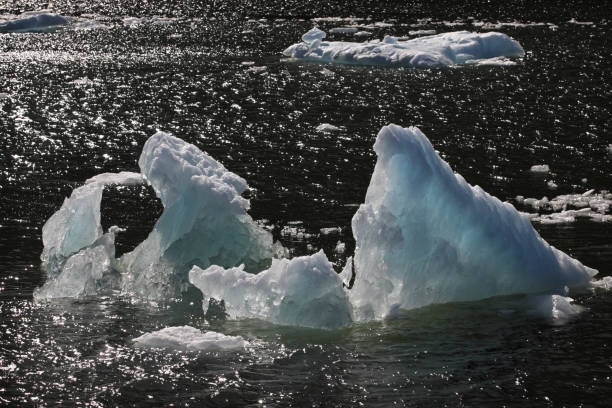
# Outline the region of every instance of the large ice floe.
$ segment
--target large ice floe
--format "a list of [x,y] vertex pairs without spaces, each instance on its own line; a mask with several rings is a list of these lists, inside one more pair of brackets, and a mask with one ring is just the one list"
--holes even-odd
[[34,12],[32,13],[26,13],[4,21],[0,20],[0,33],[48,32],[53,31],[60,27],[69,23],[71,18],[49,12]]
[[[187,273],[193,265],[205,267],[215,264],[230,267],[243,264],[258,269],[260,262],[273,256],[275,251],[282,251],[282,246],[273,243],[271,234],[256,224],[247,213],[249,202],[240,195],[248,187],[245,181],[195,146],[159,131],[145,143],[139,162],[142,174],[125,172],[114,174],[105,173],[88,180],[84,186],[77,188],[43,227],[43,252],[41,258],[49,279],[34,295],[38,298],[71,297],[95,294],[100,289],[109,289],[107,276],[119,275],[119,281],[110,286],[141,298],[159,300],[178,296],[188,288]],[[119,260],[114,260],[114,234],[120,230],[117,226],[104,235],[100,221],[100,204],[104,187],[110,184],[127,185],[146,181],[152,186],[164,207],[162,215],[147,238],[133,251],[124,255]],[[67,289],[66,281],[72,282]]]
[[441,67],[459,64],[486,64],[488,60],[494,65],[509,65],[512,61],[499,59],[503,57],[518,57],[524,55],[524,50],[517,41],[504,34],[496,32],[480,33],[473,33],[465,31],[453,32],[417,38],[405,41],[401,41],[392,36],[385,36],[382,41],[374,40],[361,43],[357,42],[323,41],[327,34],[321,30],[314,28],[302,36],[302,42],[290,46],[282,52],[285,56],[320,62],[329,62],[345,64],[395,66],[428,67]]
[[181,350],[214,352],[219,351],[232,351],[243,350],[249,343],[240,336],[230,336],[212,331],[202,332],[198,329],[190,326],[173,326],[142,335],[132,340],[138,346],[142,346]]
[[203,306],[207,307],[209,298],[224,301],[226,311],[230,318],[258,318],[280,324],[324,328],[335,328],[345,326],[352,322],[352,311],[347,295],[342,286],[341,278],[333,269],[322,250],[313,255],[295,258],[291,260],[284,259],[274,260],[270,268],[255,275],[245,272],[242,267],[227,269],[217,266],[211,266],[205,270],[195,267],[190,271],[189,278],[190,282],[200,289],[204,295]]
[[398,308],[409,309],[431,304],[481,299],[498,295],[544,292],[570,286],[586,285],[597,272],[546,243],[523,216],[511,204],[502,202],[477,186],[471,186],[444,161],[440,158],[420,129],[388,125],[379,132],[374,146],[378,159],[365,200],[351,221],[356,244],[354,261],[356,277],[349,294],[357,320],[382,319]]

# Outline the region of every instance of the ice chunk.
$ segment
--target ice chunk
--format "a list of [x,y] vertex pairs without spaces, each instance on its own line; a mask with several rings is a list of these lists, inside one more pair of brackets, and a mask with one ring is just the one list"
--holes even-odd
[[[284,55],[313,61],[349,64],[395,66],[439,67],[470,62],[498,57],[513,57],[525,55],[523,49],[519,43],[503,33],[492,32],[481,34],[462,31],[422,37],[406,41],[399,41],[394,37],[388,36],[381,42],[321,42],[314,45],[314,37],[311,31],[303,36],[303,42],[288,47],[283,53]],[[324,38],[319,36],[317,40]]]
[[125,275],[122,289],[143,298],[164,299],[177,296],[186,289],[188,271],[194,264],[204,268],[214,264],[230,267],[244,263],[249,267],[256,268],[261,261],[272,257],[281,246],[273,244],[272,235],[255,223],[247,213],[250,201],[240,196],[248,187],[245,180],[228,170],[220,163],[193,145],[163,132],[158,132],[145,143],[139,162],[142,174],[152,186],[164,206],[164,210],[149,236],[133,251],[120,257],[117,266]]
[[336,27],[329,30],[330,33],[345,34],[355,33],[359,30],[355,27]]
[[322,123],[317,126],[316,129],[319,132],[333,132],[338,131],[341,129],[340,128],[331,124],[327,123]]
[[555,294],[544,294],[542,295],[532,295],[529,300],[533,307],[532,312],[538,315],[549,319],[556,324],[563,324],[572,317],[577,315],[584,309],[579,306],[572,304],[574,300],[573,298]]
[[24,14],[16,18],[6,21],[0,21],[0,33],[33,32],[42,32],[51,31],[58,28],[58,26],[64,25],[70,23],[70,18],[56,14],[48,13],[42,13],[38,14]]
[[537,210],[548,211],[552,211],[552,213],[546,214],[530,214],[532,222],[551,224],[570,223],[575,222],[577,218],[589,219],[596,222],[612,222],[612,215],[608,213],[612,207],[612,193],[602,189],[598,194],[592,189],[583,193],[560,195],[551,199],[544,197],[542,199],[517,197],[516,201],[521,204],[532,207]]
[[113,173],[104,173],[86,181],[85,185],[74,190],[69,198],[66,198],[61,208],[48,219],[42,228],[43,250],[41,257],[44,267],[49,277],[54,278],[59,274],[65,262],[70,256],[91,245],[102,236],[102,229],[100,221],[100,204],[103,190],[105,185],[116,184],[135,184],[143,182],[142,176],[138,173],[122,172],[117,174]]
[[256,275],[245,272],[242,267],[227,269],[214,265],[205,270],[195,267],[189,273],[189,281],[200,289],[204,296],[203,304],[206,310],[210,298],[224,301],[226,311],[230,318],[257,318],[279,324],[323,328],[335,328],[345,326],[352,321],[351,307],[346,294],[342,287],[341,277],[336,274],[322,250],[313,255],[289,259],[273,260],[272,266]]
[[550,169],[548,165],[547,164],[543,164],[541,165],[535,165],[531,166],[530,170],[531,172],[540,173],[549,173],[550,171]]
[[326,33],[323,31],[315,27],[307,32],[308,33],[303,34],[301,38],[304,43],[309,44],[310,44],[318,40],[322,40],[326,37]]
[[435,303],[474,300],[499,295],[522,293],[539,293],[565,286],[586,285],[597,272],[546,243],[523,216],[511,205],[491,196],[479,187],[472,187],[459,175],[453,173],[449,165],[440,158],[420,129],[388,125],[380,131],[374,146],[378,159],[365,200],[351,221],[356,243],[354,260],[356,279],[349,294],[357,320],[380,319],[396,308],[408,309]]
[[161,348],[168,348],[182,350],[217,351],[243,350],[249,343],[240,336],[228,336],[213,331],[203,332],[196,328],[189,326],[175,326],[144,334],[132,340],[136,345]]
[[39,300],[56,298],[89,296],[98,294],[102,291],[117,288],[119,276],[114,272],[115,250],[114,242],[115,234],[122,231],[116,226],[110,228],[108,232],[95,241],[92,245],[81,250],[68,258],[57,276],[48,279],[43,286],[34,290],[34,299]]

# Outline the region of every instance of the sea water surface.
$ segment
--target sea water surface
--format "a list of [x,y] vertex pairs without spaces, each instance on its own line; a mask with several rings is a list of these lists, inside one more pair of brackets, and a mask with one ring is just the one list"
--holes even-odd
[[[389,123],[420,127],[444,159],[470,183],[518,206],[515,196],[538,197],[612,188],[610,21],[606,19],[605,2],[512,2],[378,2],[202,2],[53,1],[0,0],[0,14],[6,19],[25,11],[54,7],[53,11],[74,18],[72,24],[49,33],[0,33],[0,404],[15,406],[299,406],[608,406],[612,391],[612,295],[604,292],[573,295],[583,312],[563,323],[534,314],[524,296],[432,306],[406,312],[395,318],[331,331],[278,326],[255,320],[205,320],[198,303],[147,304],[118,296],[34,303],[31,293],[47,279],[40,268],[41,228],[71,190],[101,172],[138,171],[137,162],[144,141],[157,130],[166,131],[200,147],[250,184],[251,215],[297,256],[324,250],[339,272],[354,249],[350,221],[365,193],[375,161],[372,145],[379,128]],[[285,59],[280,53],[316,24],[324,30],[358,23],[376,39],[388,34],[413,38],[411,31],[499,30],[518,40],[527,52],[514,66],[468,66],[439,69],[396,69],[314,64]],[[131,250],[146,237],[162,208],[149,186],[106,188],[102,205],[103,226],[120,225],[128,229],[118,237],[118,255]],[[534,226],[547,241],[605,275],[612,275],[612,224],[579,219],[576,223]],[[184,324],[246,338],[251,345],[241,352],[187,352],[133,347],[132,338],[164,327]],[[550,174],[535,174],[528,170],[535,164],[549,164]],[[328,34],[329,39],[356,40],[351,34]],[[325,122],[340,128],[324,133],[316,128]],[[342,254],[335,249],[339,241],[347,246]]]

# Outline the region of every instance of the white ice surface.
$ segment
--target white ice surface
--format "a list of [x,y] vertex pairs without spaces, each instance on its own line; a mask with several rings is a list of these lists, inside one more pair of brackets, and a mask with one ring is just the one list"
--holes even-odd
[[287,56],[313,61],[365,65],[403,66],[426,67],[439,67],[494,58],[499,57],[513,57],[525,55],[523,49],[519,43],[503,33],[491,32],[482,34],[463,31],[447,33],[422,37],[406,41],[398,41],[395,37],[387,36],[380,42],[323,42],[324,34],[321,30],[313,29],[302,36],[302,42],[289,47],[282,53]]
[[43,249],[41,259],[49,277],[53,278],[59,274],[66,260],[75,253],[91,245],[102,236],[102,229],[100,221],[100,203],[104,186],[114,184],[136,184],[144,182],[139,173],[122,172],[120,173],[104,173],[87,180],[85,184],[73,191],[70,197],[65,199],[62,207],[47,220],[42,229]]
[[539,165],[534,165],[530,167],[530,171],[532,172],[539,173],[549,173],[550,171],[550,167],[546,164],[543,164]]
[[160,348],[166,348],[179,350],[218,351],[230,351],[243,350],[249,343],[240,336],[229,336],[213,331],[203,332],[196,328],[189,326],[174,326],[141,335],[133,340],[136,345]]
[[334,125],[327,123],[322,123],[317,126],[316,129],[319,132],[333,132],[338,131],[341,129],[340,128]]
[[574,300],[570,297],[556,294],[544,294],[540,295],[533,295],[528,298],[528,300],[533,308],[532,312],[537,315],[551,320],[554,324],[563,324],[569,319],[579,314],[584,309],[581,307],[573,304]]
[[357,320],[382,319],[392,310],[399,308],[409,309],[429,304],[481,299],[493,296],[522,293],[539,293],[563,287],[586,285],[596,272],[546,243],[523,216],[511,205],[491,196],[477,186],[471,186],[438,156],[429,141],[419,129],[388,125],[379,132],[374,146],[378,159],[365,200],[353,218],[352,224],[356,245],[354,261],[356,280],[349,294]]
[[206,310],[210,298],[224,301],[226,312],[230,318],[257,318],[279,324],[320,328],[335,328],[345,326],[352,321],[351,308],[340,277],[333,269],[322,250],[313,255],[288,259],[273,260],[270,268],[255,275],[245,272],[242,267],[227,269],[214,265],[205,270],[195,267],[189,273],[189,281],[202,291],[204,297],[203,304]]
[[526,214],[532,222],[547,224],[555,224],[574,223],[578,218],[588,219],[595,222],[612,222],[612,216],[609,212],[612,207],[612,193],[604,190],[597,193],[592,189],[582,193],[560,195],[551,199],[544,197],[540,199],[517,196],[515,200],[519,203],[530,207],[538,211],[545,211],[551,213],[546,213]]
[[122,231],[117,227],[111,227],[108,232],[95,241],[91,246],[83,249],[69,257],[63,265],[58,275],[47,280],[42,287],[35,289],[33,296],[37,300],[57,298],[74,298],[84,296],[90,296],[98,294],[102,291],[113,288],[116,284],[118,277],[114,272],[115,250],[114,242],[116,233]]
[[163,132],[158,132],[145,143],[139,162],[142,174],[151,185],[164,206],[164,210],[147,239],[131,252],[122,256],[118,262],[118,269],[126,274],[123,283],[123,290],[142,298],[164,299],[180,295],[186,288],[188,271],[194,264],[205,268],[214,264],[230,267],[243,263],[253,267],[263,260],[271,257],[283,247],[273,244],[272,235],[255,223],[247,213],[249,201],[240,195],[249,187],[244,179],[229,171],[213,158],[193,145]]
[[0,21],[0,33],[39,32],[51,31],[59,26],[67,24],[70,22],[70,18],[56,14],[45,12],[38,14],[24,14],[8,20]]

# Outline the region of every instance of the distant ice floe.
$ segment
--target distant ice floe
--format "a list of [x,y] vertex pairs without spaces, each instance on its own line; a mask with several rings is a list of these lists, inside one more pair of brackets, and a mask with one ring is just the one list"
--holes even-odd
[[[353,42],[323,42],[326,35],[322,30],[314,28],[302,36],[302,42],[289,47],[283,52],[285,56],[320,62],[329,62],[345,64],[395,66],[426,67],[441,67],[467,63],[475,64],[480,60],[490,60],[491,64],[500,65],[499,57],[518,57],[524,55],[524,50],[518,42],[504,34],[495,32],[481,34],[462,31],[422,37],[405,41],[399,41],[396,37],[386,36],[382,41],[374,40],[361,43]],[[508,61],[503,65],[509,65]]]
[[15,16],[4,21],[0,20],[0,33],[26,33],[47,32],[56,30],[58,28],[71,22],[71,18],[45,11],[26,13],[19,16]]
[[552,212],[543,214],[537,213],[533,214],[529,213],[523,213],[524,216],[528,218],[533,222],[545,224],[559,224],[572,223],[581,218],[597,222],[612,222],[612,215],[608,214],[612,206],[612,193],[605,190],[597,193],[592,189],[580,194],[574,194],[560,195],[551,199],[544,197],[540,199],[517,196],[514,200],[519,204],[528,206],[538,211]]
[[342,280],[335,271],[322,250],[315,254],[291,259],[273,260],[270,268],[255,275],[245,272],[243,267],[225,269],[218,266],[212,266],[204,270],[195,266],[190,272],[189,281],[201,290],[204,296],[203,305],[206,311],[211,298],[224,301],[226,311],[231,318],[257,318],[279,324],[323,328],[336,328],[348,325],[352,322],[352,309],[347,295],[342,286]]
[[597,272],[546,243],[523,216],[511,205],[491,196],[480,188],[471,186],[442,160],[419,129],[388,125],[379,132],[374,146],[378,159],[365,200],[351,221],[356,244],[354,260],[356,279],[349,293],[356,320],[381,319],[398,309],[410,309],[434,303],[474,300],[500,295],[543,292],[560,288],[586,285]]
[[550,168],[547,164],[543,164],[541,165],[534,165],[530,167],[530,171],[536,173],[548,173],[550,172]]
[[355,33],[359,30],[355,27],[336,27],[329,30],[330,33],[341,34],[350,34]]
[[213,331],[203,332],[196,328],[189,326],[175,326],[144,334],[132,340],[138,346],[142,346],[160,348],[166,348],[178,350],[203,351],[207,352],[228,351],[237,351],[245,349],[249,344],[245,339],[240,336],[229,336]]
[[319,124],[316,128],[317,132],[335,132],[341,130],[340,128],[334,125],[332,125],[328,123],[321,123],[323,124]]

